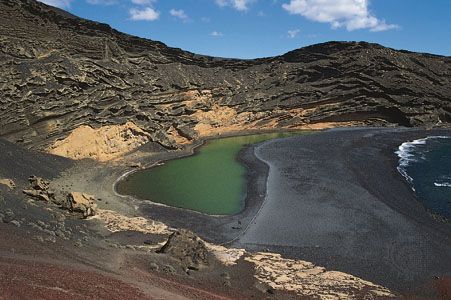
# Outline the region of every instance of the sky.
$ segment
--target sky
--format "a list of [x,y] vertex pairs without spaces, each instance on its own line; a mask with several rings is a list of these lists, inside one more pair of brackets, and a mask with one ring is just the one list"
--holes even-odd
[[280,55],[292,50],[313,44],[330,41],[364,41],[378,43],[391,48],[451,56],[451,0],[264,0],[41,0],[41,2],[61,8],[80,17],[108,24],[119,31],[145,38],[160,41],[168,45],[196,53],[214,56],[236,58],[254,58]]

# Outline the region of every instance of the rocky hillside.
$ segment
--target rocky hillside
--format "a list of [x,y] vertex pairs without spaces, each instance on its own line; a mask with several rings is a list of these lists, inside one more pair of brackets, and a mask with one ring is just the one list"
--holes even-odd
[[106,125],[124,124],[129,120],[146,132],[151,140],[171,149],[200,136],[239,130],[282,127],[295,128],[340,122],[348,124],[423,126],[446,125],[451,122],[451,58],[393,50],[374,44],[333,42],[306,47],[281,56],[254,60],[236,60],[207,57],[168,47],[161,43],[123,34],[106,25],[82,19],[61,10],[30,0],[0,0],[0,136],[32,148],[45,149],[83,124],[96,128]]

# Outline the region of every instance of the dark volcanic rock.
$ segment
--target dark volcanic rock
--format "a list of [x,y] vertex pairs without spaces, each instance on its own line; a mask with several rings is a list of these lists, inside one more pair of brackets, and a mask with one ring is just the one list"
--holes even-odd
[[22,192],[28,196],[38,200],[49,202],[51,201],[55,201],[55,194],[53,191],[49,190],[49,181],[46,180],[42,178],[33,175],[29,177],[29,181],[31,188],[29,189],[24,189]]
[[290,128],[306,124],[325,122],[355,121],[373,125],[432,126],[451,122],[451,58],[389,49],[379,45],[360,42],[333,42],[307,47],[276,57],[253,60],[226,59],[202,56],[169,47],[159,42],[138,38],[121,33],[106,25],[78,18],[68,13],[31,0],[0,0],[0,136],[41,150],[81,124],[86,124],[96,127],[106,124],[119,124],[130,120],[148,132],[153,140],[166,147],[174,147],[175,141],[168,132],[172,129],[188,139],[196,138],[195,126],[200,122],[198,113],[210,111],[214,108],[230,108],[240,116],[243,127],[250,124],[254,127],[267,125]]
[[49,186],[49,181],[46,180],[42,178],[32,175],[29,179],[30,184],[33,189],[38,190],[44,191],[48,190]]

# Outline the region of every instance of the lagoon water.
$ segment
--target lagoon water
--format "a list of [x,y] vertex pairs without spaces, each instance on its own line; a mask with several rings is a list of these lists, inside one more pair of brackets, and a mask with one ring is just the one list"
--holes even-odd
[[420,200],[426,208],[432,212],[443,216],[447,218],[451,218],[451,136],[433,136],[404,143],[400,146],[397,153],[400,158],[398,170],[409,182]]
[[247,144],[253,144],[266,140],[294,135],[293,131],[285,133],[276,133],[231,137],[211,140],[201,147],[196,155],[184,158],[169,161],[162,165],[133,173],[117,185],[117,191],[122,194],[131,195],[139,199],[144,199],[171,206],[193,210],[212,215],[226,215],[238,213],[244,208],[246,193],[246,168],[236,160],[239,151]]

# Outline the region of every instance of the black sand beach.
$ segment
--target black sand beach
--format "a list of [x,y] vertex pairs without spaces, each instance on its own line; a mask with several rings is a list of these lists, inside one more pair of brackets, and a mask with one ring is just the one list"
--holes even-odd
[[337,129],[320,133],[266,142],[256,148],[255,154],[271,167],[267,184],[267,197],[262,208],[246,232],[234,245],[251,250],[266,250],[282,253],[286,256],[310,261],[327,268],[346,272],[399,291],[407,291],[431,281],[436,276],[440,277],[451,273],[451,224],[439,221],[426,211],[416,198],[409,185],[397,171],[397,156],[393,153],[402,142],[431,135],[449,135],[451,131],[441,130],[430,131],[403,129]]

